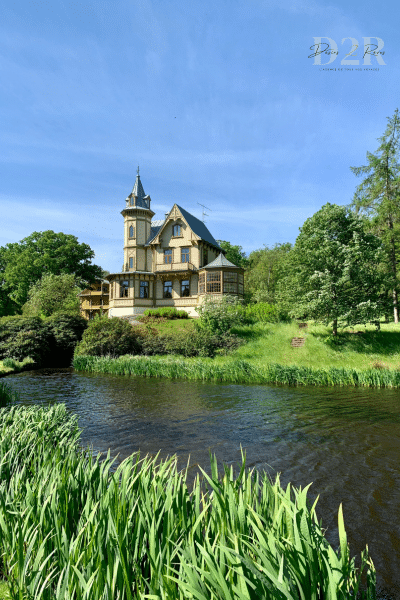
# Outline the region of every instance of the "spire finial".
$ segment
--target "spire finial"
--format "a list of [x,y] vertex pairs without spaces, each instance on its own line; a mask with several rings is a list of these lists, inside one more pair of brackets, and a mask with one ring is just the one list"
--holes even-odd
[[139,176],[139,165],[137,168],[137,176]]

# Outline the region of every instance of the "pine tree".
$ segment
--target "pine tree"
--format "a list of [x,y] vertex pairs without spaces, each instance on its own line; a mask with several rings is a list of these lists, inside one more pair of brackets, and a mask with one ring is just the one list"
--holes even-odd
[[380,144],[375,154],[367,152],[368,165],[350,168],[356,176],[366,176],[356,190],[352,204],[353,208],[367,217],[371,230],[382,239],[386,255],[388,270],[388,282],[392,291],[394,318],[395,323],[399,323],[398,290],[398,259],[400,236],[400,116],[397,108],[393,116],[388,118],[387,127],[382,137],[378,138]]

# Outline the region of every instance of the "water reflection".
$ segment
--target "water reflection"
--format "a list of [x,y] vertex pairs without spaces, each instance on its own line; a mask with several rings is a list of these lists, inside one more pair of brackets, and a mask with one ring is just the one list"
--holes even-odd
[[400,587],[400,471],[400,391],[347,388],[299,388],[208,384],[204,383],[80,374],[70,370],[23,373],[6,379],[27,403],[65,402],[68,408],[79,415],[79,424],[84,429],[82,443],[92,445],[95,451],[110,451],[124,458],[136,450],[153,455],[159,451],[162,458],[177,452],[182,468],[190,455],[192,463],[208,468],[210,451],[226,463],[237,465],[240,461],[240,446],[246,450],[248,466],[282,473],[281,482],[303,487],[313,480],[310,499],[320,495],[319,512],[331,543],[337,547],[337,509],[342,501],[352,554],[358,554],[368,544],[378,571],[378,581],[394,590]]

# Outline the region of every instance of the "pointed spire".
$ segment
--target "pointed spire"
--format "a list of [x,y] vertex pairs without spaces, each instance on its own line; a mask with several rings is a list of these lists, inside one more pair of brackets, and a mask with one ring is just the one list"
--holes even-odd
[[126,200],[126,205],[128,206],[145,208],[150,209],[150,196],[146,195],[142,184],[140,179],[139,170],[139,165],[137,168],[137,174],[134,186],[131,193]]
[[139,171],[139,167],[138,165],[137,171],[137,175],[135,183],[132,190],[132,195],[133,195],[137,196],[138,200],[142,200],[146,195],[144,191],[143,186],[140,179]]

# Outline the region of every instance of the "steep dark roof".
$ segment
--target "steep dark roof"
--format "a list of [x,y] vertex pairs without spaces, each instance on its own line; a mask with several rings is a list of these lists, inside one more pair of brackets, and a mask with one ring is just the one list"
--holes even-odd
[[151,222],[150,233],[150,234],[145,244],[145,245],[149,245],[159,232],[164,222],[164,220],[156,220]]
[[[178,208],[192,230],[192,231],[202,239],[218,249],[221,249],[219,245],[213,237],[203,222],[198,219],[190,213],[178,205],[177,206]],[[150,234],[145,244],[145,245],[149,245],[157,235],[165,222],[165,220],[153,220],[151,224]]]
[[215,259],[210,263],[203,267],[204,269],[222,267],[239,268],[241,268],[236,265],[235,265],[228,260],[226,258],[221,252],[217,258]]
[[145,194],[143,186],[141,182],[139,174],[138,173],[130,196],[137,196],[136,203],[136,207],[149,208],[149,197]]
[[136,195],[138,198],[142,198],[146,195],[142,184],[139,175],[137,175],[132,191],[132,195]]
[[219,245],[213,237],[203,222],[198,219],[194,216],[178,205],[177,206],[178,208],[192,230],[192,231],[202,239],[212,245],[218,249],[221,249]]

